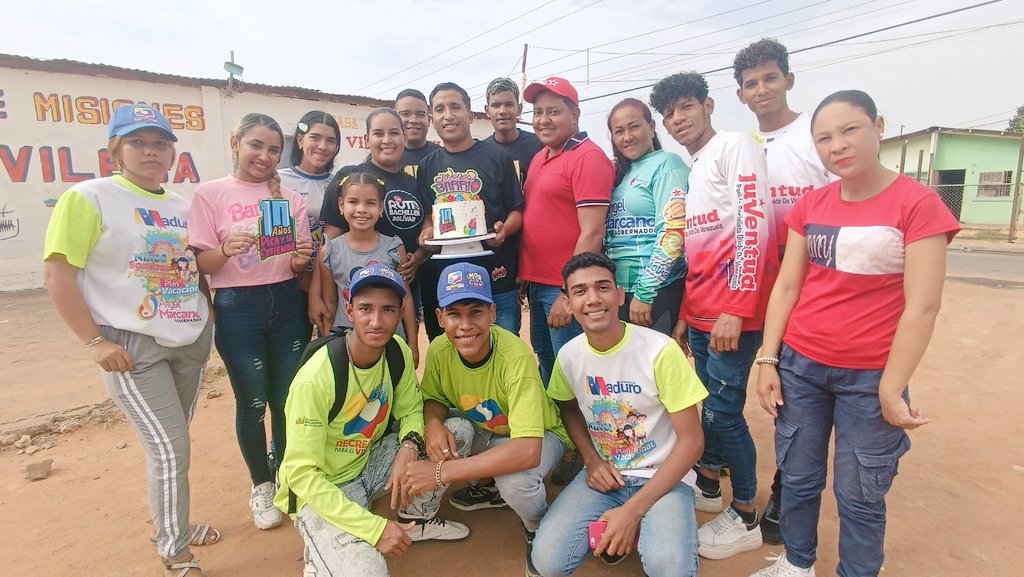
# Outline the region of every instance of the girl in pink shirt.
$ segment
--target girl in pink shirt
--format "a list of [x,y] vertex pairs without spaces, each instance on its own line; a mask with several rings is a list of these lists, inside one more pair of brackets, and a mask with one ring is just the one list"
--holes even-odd
[[250,506],[255,525],[262,530],[282,524],[284,515],[272,503],[275,491],[274,474],[268,459],[264,417],[269,404],[274,462],[280,462],[285,449],[284,407],[290,383],[311,333],[304,294],[295,277],[309,265],[312,249],[307,211],[303,198],[295,191],[282,187],[276,169],[281,157],[284,140],[280,125],[267,115],[254,113],[244,116],[232,134],[230,141],[235,169],[232,175],[198,185],[188,216],[189,241],[197,253],[199,272],[210,275],[214,290],[215,342],[226,368],[236,399],[236,435],[253,484]]

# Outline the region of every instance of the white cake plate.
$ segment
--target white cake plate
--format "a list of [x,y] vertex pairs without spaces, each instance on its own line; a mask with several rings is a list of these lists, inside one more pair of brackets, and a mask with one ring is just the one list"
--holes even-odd
[[483,256],[494,254],[493,251],[484,248],[481,241],[490,239],[495,237],[496,233],[489,233],[487,234],[461,238],[449,239],[439,239],[425,240],[424,243],[428,245],[441,247],[441,252],[430,256],[434,259],[453,259]]

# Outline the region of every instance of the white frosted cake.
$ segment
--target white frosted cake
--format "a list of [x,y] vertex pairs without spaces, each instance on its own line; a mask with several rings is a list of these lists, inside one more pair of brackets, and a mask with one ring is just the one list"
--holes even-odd
[[465,238],[481,235],[487,232],[484,204],[476,193],[457,193],[451,194],[438,195],[432,207],[433,227],[433,239],[438,240]]

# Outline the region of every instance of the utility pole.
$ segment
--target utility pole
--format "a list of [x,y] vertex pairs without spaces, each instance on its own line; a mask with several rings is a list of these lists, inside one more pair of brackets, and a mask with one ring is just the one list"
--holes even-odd
[[525,90],[526,84],[527,55],[528,51],[528,44],[524,43],[522,59],[521,71],[520,86],[520,105],[523,101],[523,94]]

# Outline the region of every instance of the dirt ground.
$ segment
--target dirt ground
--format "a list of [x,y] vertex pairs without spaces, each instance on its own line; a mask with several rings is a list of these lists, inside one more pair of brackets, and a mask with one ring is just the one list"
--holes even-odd
[[[1024,516],[1024,421],[1017,415],[1024,404],[1024,291],[948,282],[935,337],[911,387],[916,402],[934,421],[911,435],[914,447],[901,464],[901,473],[889,497],[889,523],[884,576],[1013,575],[1024,563],[1024,533],[1018,520]],[[0,543],[5,543],[3,573],[45,577],[85,573],[97,575],[165,575],[147,538],[149,530],[142,451],[128,425],[91,408],[106,399],[97,370],[51,308],[42,290],[0,295],[0,336],[6,344],[0,351],[0,439],[9,444],[11,431],[70,430],[35,438],[36,446],[54,445],[29,456],[7,444],[0,452]],[[209,576],[300,575],[301,539],[289,525],[268,532],[254,529],[247,507],[249,483],[234,437],[232,396],[225,376],[213,367],[207,388],[224,394],[210,399],[204,391],[192,429],[192,520],[211,523],[223,533],[219,544],[194,550]],[[466,513],[445,506],[441,514],[469,524],[474,534],[459,544],[418,544],[389,564],[395,577],[424,577],[438,574],[493,577],[523,575],[524,540],[515,515],[509,510]],[[751,398],[746,412],[758,447],[762,502],[766,497],[773,461],[770,420]],[[834,497],[826,491],[820,527],[818,575],[833,575],[837,557],[837,523]],[[769,546],[726,561],[702,561],[702,575],[743,577],[768,563],[764,557],[782,549]],[[576,574],[582,576],[643,575],[635,555],[614,568],[592,559]],[[21,469],[28,463],[52,457],[54,468],[47,480],[32,482],[22,479]],[[699,513],[699,523],[712,517]]]

